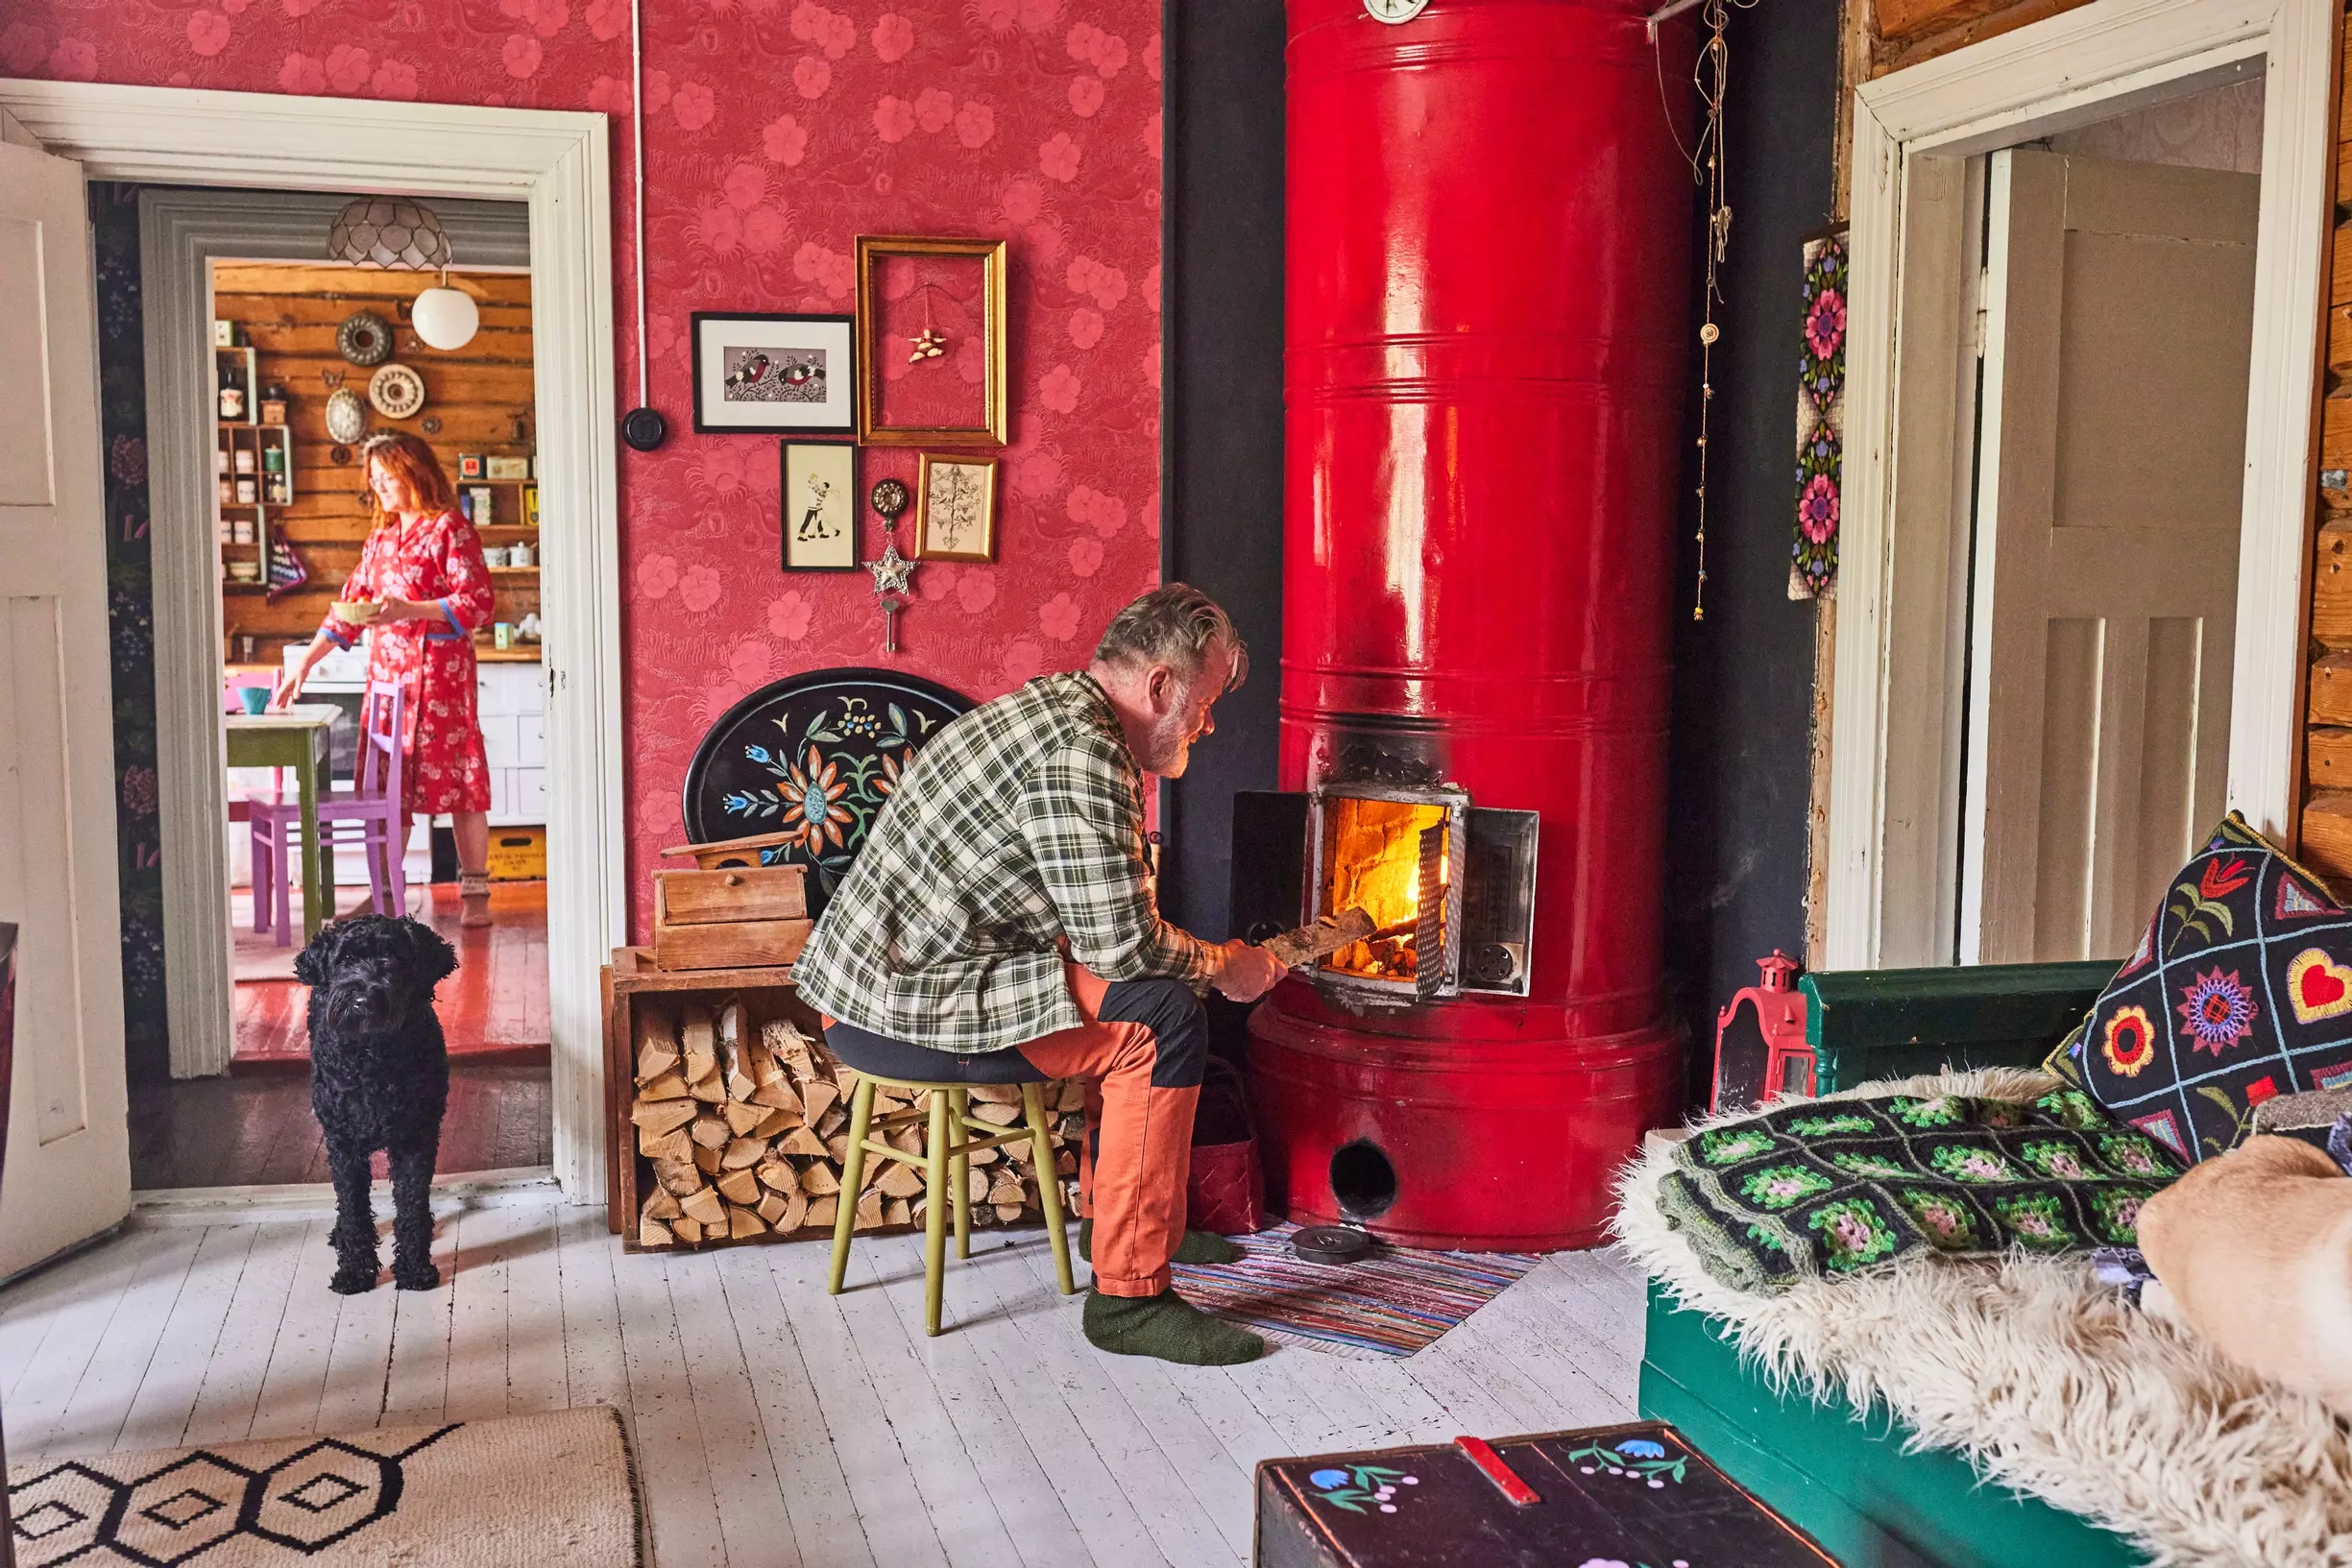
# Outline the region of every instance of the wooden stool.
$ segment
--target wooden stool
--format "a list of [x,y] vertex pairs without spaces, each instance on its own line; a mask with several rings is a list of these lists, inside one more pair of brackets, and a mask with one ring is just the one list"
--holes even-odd
[[[1053,1145],[1037,1083],[1020,1084],[1025,1126],[1007,1131],[969,1115],[968,1085],[879,1077],[860,1072],[856,1077],[828,1288],[829,1293],[840,1293],[848,1261],[858,1195],[862,1189],[865,1156],[869,1153],[923,1168],[926,1174],[926,1330],[932,1337],[940,1333],[945,1233],[951,1207],[958,1258],[969,1258],[969,1154],[1026,1138],[1031,1141],[1040,1201],[1062,1294],[1075,1292]],[[904,1152],[868,1134],[927,1121],[925,1147],[920,1155]],[[885,1085],[917,1094],[918,1106],[873,1118],[876,1087]]]

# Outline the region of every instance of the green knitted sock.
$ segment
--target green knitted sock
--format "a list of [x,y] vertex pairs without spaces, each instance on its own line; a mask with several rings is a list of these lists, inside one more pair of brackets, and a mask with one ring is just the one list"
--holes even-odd
[[1089,1291],[1083,1311],[1083,1331],[1087,1340],[1099,1348],[1114,1354],[1146,1356],[1185,1365],[1230,1365],[1254,1361],[1264,1354],[1267,1345],[1261,1337],[1201,1312],[1169,1289],[1152,1297],[1119,1297]]
[[[1246,1255],[1243,1249],[1214,1233],[1188,1230],[1170,1260],[1176,1263],[1201,1265],[1228,1265],[1239,1261]],[[1091,1265],[1092,1219],[1081,1220],[1079,1242],[1079,1252],[1081,1259]]]

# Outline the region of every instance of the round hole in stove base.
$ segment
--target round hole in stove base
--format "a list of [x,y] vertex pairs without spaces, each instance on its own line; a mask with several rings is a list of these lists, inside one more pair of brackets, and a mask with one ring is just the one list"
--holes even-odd
[[1395,1170],[1385,1152],[1368,1139],[1358,1139],[1341,1146],[1334,1154],[1329,1168],[1332,1194],[1342,1213],[1354,1219],[1373,1219],[1393,1206],[1399,1191]]

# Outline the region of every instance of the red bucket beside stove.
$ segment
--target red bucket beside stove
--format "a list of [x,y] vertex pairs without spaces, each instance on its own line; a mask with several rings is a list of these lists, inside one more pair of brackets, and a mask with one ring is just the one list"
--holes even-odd
[[[1289,0],[1281,782],[1288,792],[1237,803],[1234,929],[1262,936],[1307,917],[1363,909],[1370,932],[1286,979],[1250,1016],[1250,1073],[1273,1207],[1299,1223],[1353,1223],[1397,1244],[1498,1250],[1575,1248],[1604,1241],[1613,1173],[1648,1129],[1680,1117],[1685,1047],[1662,986],[1664,786],[1674,530],[1687,384],[1690,181],[1657,85],[1661,65],[1632,0],[1505,0],[1424,11],[1398,27],[1369,20],[1359,0]],[[1679,80],[1690,39],[1663,29],[1664,79]]]

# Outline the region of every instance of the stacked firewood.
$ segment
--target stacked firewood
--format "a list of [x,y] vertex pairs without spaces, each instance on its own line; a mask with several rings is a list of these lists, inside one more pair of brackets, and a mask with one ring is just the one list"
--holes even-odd
[[[636,1008],[636,1093],[630,1113],[641,1161],[638,1244],[646,1249],[832,1231],[842,1203],[852,1203],[858,1230],[920,1223],[926,1216],[923,1169],[867,1151],[860,1193],[844,1193],[850,1098],[857,1075],[785,1018],[752,1022],[739,1000],[715,1006],[689,1000],[675,1020],[648,1001]],[[1019,1141],[970,1155],[971,1220],[977,1225],[1018,1222],[1041,1213],[1031,1144]],[[1083,1086],[1067,1080],[1042,1090],[1054,1124],[1056,1180],[1075,1176],[1082,1122]],[[1018,1086],[972,1085],[969,1114],[994,1126],[1011,1127],[1023,1119]],[[925,1128],[920,1123],[871,1134],[909,1153],[921,1153]],[[876,1092],[875,1118],[913,1108],[913,1096],[883,1085]]]

